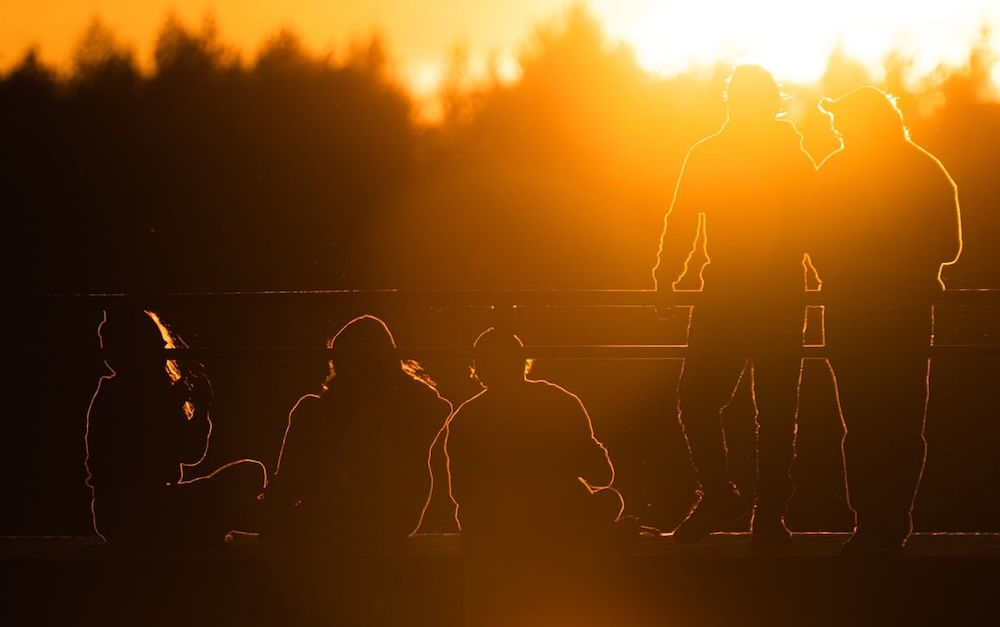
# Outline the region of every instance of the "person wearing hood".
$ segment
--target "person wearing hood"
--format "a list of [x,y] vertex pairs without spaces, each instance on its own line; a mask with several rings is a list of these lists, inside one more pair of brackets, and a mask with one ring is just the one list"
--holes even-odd
[[843,146],[823,160],[818,172],[817,216],[811,222],[810,253],[821,281],[825,305],[824,322],[828,359],[834,371],[845,434],[843,444],[849,503],[856,516],[855,532],[844,547],[845,553],[892,553],[901,550],[912,529],[911,511],[924,464],[926,445],[923,434],[930,372],[929,348],[933,329],[933,300],[944,287],[941,277],[942,266],[956,262],[961,250],[961,226],[957,187],[939,160],[912,141],[894,97],[867,85],[834,100],[824,100],[820,107],[829,114]]
[[[673,534],[676,542],[695,542],[742,519],[748,506],[730,477],[721,415],[743,375],[751,377],[756,412],[758,464],[751,528],[755,544],[781,544],[792,538],[783,520],[794,487],[789,473],[793,457],[804,320],[805,252],[803,229],[816,170],[813,160],[802,147],[802,137],[791,122],[781,119],[783,96],[773,76],[762,66],[745,62],[734,66],[725,93],[728,117],[721,129],[693,146],[685,159],[665,221],[654,278],[663,316],[672,316],[671,296],[684,276],[701,278],[702,293],[689,318],[687,352],[678,388],[679,415],[700,486],[699,500]],[[692,263],[700,241],[707,261],[701,268]]]

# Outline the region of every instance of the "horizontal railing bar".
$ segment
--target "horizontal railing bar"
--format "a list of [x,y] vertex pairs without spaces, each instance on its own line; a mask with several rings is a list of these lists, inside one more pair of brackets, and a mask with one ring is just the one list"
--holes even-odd
[[[499,289],[369,289],[365,290],[294,290],[149,293],[75,293],[19,294],[10,295],[12,299],[33,300],[80,300],[114,302],[159,303],[164,301],[229,299],[252,300],[257,299],[357,301],[365,305],[397,305],[447,307],[459,306],[566,307],[649,307],[667,303],[678,306],[696,305],[704,296],[704,292],[691,290],[661,294],[654,290],[626,289]],[[942,305],[1000,305],[1000,289],[957,289],[938,292],[934,296],[934,303]],[[830,300],[822,290],[809,290],[802,293],[802,302],[806,305],[822,305]],[[872,306],[892,306],[891,302]]]
[[[238,347],[202,347],[167,349],[144,349],[105,351],[98,348],[72,347],[31,349],[25,352],[39,356],[55,356],[73,358],[141,358],[205,360],[212,359],[269,360],[330,359],[335,353],[341,355],[367,353],[390,350],[399,359],[420,358],[473,359],[474,349],[470,346],[405,346],[394,349],[374,348],[331,349],[323,347],[242,346]],[[689,348],[684,345],[592,345],[546,345],[526,347],[523,353],[527,358],[545,359],[682,359]],[[928,356],[935,358],[987,359],[1000,359],[1000,345],[935,345],[928,348]],[[802,355],[806,358],[826,356],[826,346],[802,346]]]

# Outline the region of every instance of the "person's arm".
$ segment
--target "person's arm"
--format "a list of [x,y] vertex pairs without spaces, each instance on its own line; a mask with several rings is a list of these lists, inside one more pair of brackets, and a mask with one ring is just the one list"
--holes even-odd
[[591,489],[599,489],[608,487],[613,483],[615,475],[614,468],[607,450],[603,444],[595,437],[590,416],[582,402],[577,396],[571,394],[573,406],[571,409],[576,416],[575,429],[578,435],[576,447],[577,451],[576,459],[578,477],[584,481]]
[[905,173],[909,179],[899,184],[909,186],[907,202],[911,222],[899,225],[899,229],[910,242],[898,263],[906,264],[905,268],[896,268],[899,276],[912,276],[914,280],[926,281],[929,273],[933,276],[939,289],[945,288],[940,276],[943,267],[957,261],[962,249],[961,225],[957,186],[938,159],[921,148],[917,147],[923,154],[920,158],[919,166],[915,164]]
[[300,398],[289,413],[287,424],[273,477],[269,481],[264,499],[283,502],[290,505],[303,497],[303,487],[311,486],[310,476],[313,471],[313,463],[316,452],[319,422],[322,418],[321,396],[314,394],[307,394]]
[[804,245],[811,264],[815,271],[818,286],[821,290],[828,262],[838,254],[830,240],[836,239],[836,234],[831,231],[831,216],[834,211],[835,198],[839,185],[837,181],[838,153],[835,152],[826,158],[817,169],[813,177],[810,207],[802,222]]
[[420,521],[416,529],[418,532],[425,528],[429,531],[452,531],[456,526],[456,505],[452,497],[446,455],[445,444],[448,428],[448,420],[452,414],[453,410],[450,402],[446,401],[441,407],[446,411],[442,420],[438,421],[437,429],[428,447],[426,463],[431,480],[430,488],[422,508]]
[[802,256],[803,278],[804,289],[814,290],[819,288],[821,281],[811,255],[815,239],[813,231],[816,227],[815,223],[820,217],[817,167],[812,157],[802,149],[801,142],[794,168],[794,174],[796,187],[794,203],[793,233],[799,252]]
[[701,216],[701,204],[697,198],[701,184],[700,175],[693,149],[688,154],[681,169],[670,208],[665,217],[656,264],[653,270],[653,276],[657,299],[657,313],[662,318],[672,318],[676,312],[671,295],[675,289],[675,285],[688,271],[688,264],[695,250]]
[[[957,262],[961,254],[963,245],[962,236],[961,213],[957,185],[939,162],[943,174],[947,184],[943,186],[944,192],[940,204],[941,208],[940,251],[942,263],[942,267]],[[942,285],[939,269],[938,282]]]
[[464,415],[463,410],[466,405],[462,404],[449,418],[444,429],[444,443],[443,447],[446,467],[449,478],[449,492],[453,500],[460,505],[465,485],[464,466],[464,449],[460,429],[461,421]]
[[199,464],[205,457],[207,453],[212,429],[212,424],[207,407],[192,404],[191,409],[183,408],[178,416],[179,448],[182,463],[186,466],[194,466]]

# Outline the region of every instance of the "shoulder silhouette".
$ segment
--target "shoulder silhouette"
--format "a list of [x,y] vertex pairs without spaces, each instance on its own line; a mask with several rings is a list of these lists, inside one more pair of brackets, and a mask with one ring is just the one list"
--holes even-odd
[[848,292],[852,297],[896,301],[900,298],[925,298],[942,288],[940,273],[942,265],[956,261],[961,249],[961,232],[956,185],[939,160],[912,141],[893,98],[874,87],[861,87],[836,100],[824,100],[820,106],[829,113],[843,145],[823,162],[819,175],[819,214],[815,220],[810,254],[820,272],[823,288],[832,297]]

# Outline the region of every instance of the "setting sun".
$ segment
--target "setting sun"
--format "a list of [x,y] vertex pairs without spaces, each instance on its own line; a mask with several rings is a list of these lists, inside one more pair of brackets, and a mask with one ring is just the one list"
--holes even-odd
[[997,17],[988,2],[964,2],[959,4],[896,2],[872,2],[864,0],[849,0],[826,6],[792,0],[769,0],[751,3],[726,0],[708,0],[697,2],[637,0],[593,3],[610,36],[619,38],[633,48],[638,62],[649,71],[663,75],[676,73],[694,64],[705,65],[749,56],[760,60],[785,80],[813,81],[822,74],[829,54],[837,47],[872,68],[877,68],[886,55],[896,50],[913,59],[914,71],[920,75],[932,70],[939,64],[961,64],[966,59],[970,46]]

